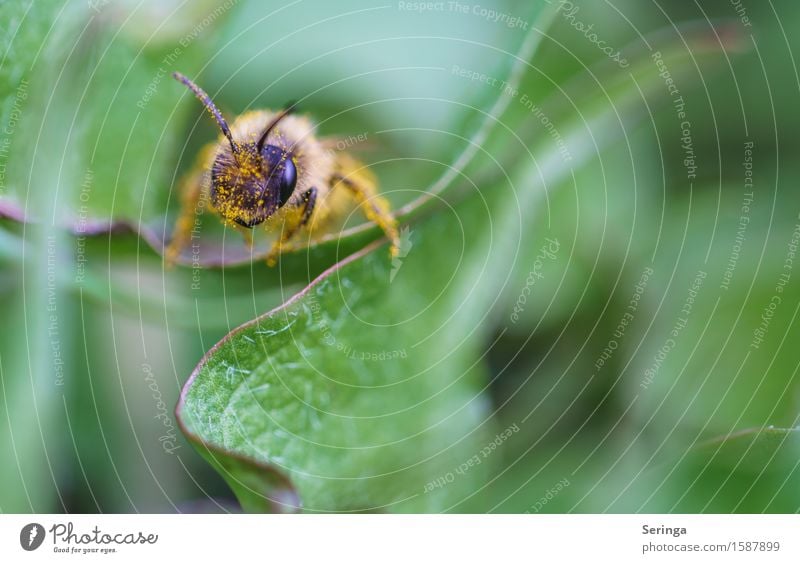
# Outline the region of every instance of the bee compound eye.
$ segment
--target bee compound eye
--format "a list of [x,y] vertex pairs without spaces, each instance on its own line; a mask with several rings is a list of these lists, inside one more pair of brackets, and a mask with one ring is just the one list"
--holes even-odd
[[291,153],[278,146],[272,145],[265,145],[262,150],[262,156],[266,164],[268,171],[268,185],[270,189],[277,192],[278,198],[279,206],[283,206],[289,199],[294,191],[297,180],[297,170],[292,157]]
[[283,206],[291,196],[296,185],[297,177],[297,173],[295,165],[292,159],[287,157],[283,163],[283,169],[280,181],[280,205]]

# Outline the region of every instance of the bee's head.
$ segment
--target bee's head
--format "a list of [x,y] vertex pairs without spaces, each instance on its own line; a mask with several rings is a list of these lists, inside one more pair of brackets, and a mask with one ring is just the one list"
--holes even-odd
[[290,152],[274,145],[265,144],[268,134],[278,121],[287,115],[291,108],[277,115],[261,136],[257,143],[250,142],[238,143],[233,140],[230,130],[222,115],[205,92],[183,75],[177,72],[172,75],[193,91],[215,119],[230,145],[230,150],[219,151],[212,168],[211,202],[226,222],[232,222],[244,227],[251,228],[265,221],[287,202],[294,190],[297,179],[297,170]]
[[211,202],[223,218],[244,227],[251,228],[263,222],[287,202],[294,190],[297,179],[297,172],[291,153],[273,145],[265,145],[259,150],[257,144],[237,144],[238,152],[220,151],[212,168]]

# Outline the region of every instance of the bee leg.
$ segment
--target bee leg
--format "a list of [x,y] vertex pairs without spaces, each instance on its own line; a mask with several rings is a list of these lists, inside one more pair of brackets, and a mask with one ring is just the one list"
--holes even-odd
[[165,257],[167,265],[170,267],[174,266],[182,250],[190,242],[195,219],[195,212],[201,191],[201,181],[195,181],[195,177],[189,177],[181,182],[181,210],[173,230],[173,233],[169,243],[165,250]]
[[293,238],[298,231],[309,222],[311,218],[316,205],[318,191],[316,187],[312,187],[303,194],[303,210],[299,220],[292,225],[285,226],[281,233],[279,240],[274,244],[267,256],[266,261],[269,266],[273,266],[277,263],[277,259],[283,250],[286,243]]
[[172,236],[164,252],[166,262],[169,267],[174,266],[182,251],[191,240],[197,219],[200,214],[199,204],[201,197],[206,189],[209,178],[207,171],[214,156],[215,148],[212,144],[201,151],[195,167],[181,181],[179,187],[181,203],[181,211],[174,227]]
[[340,184],[348,188],[360,205],[367,219],[375,223],[384,233],[391,243],[390,255],[395,258],[399,253],[400,240],[396,220],[390,211],[387,201],[377,193],[375,185],[371,183],[355,181],[336,172],[332,178],[332,186]]

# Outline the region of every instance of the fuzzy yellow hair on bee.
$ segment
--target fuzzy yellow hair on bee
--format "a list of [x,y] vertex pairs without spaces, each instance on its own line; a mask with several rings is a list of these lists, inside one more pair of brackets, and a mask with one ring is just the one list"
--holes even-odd
[[361,206],[367,218],[379,226],[391,242],[391,255],[396,256],[399,246],[399,237],[396,222],[385,199],[377,194],[377,182],[351,155],[327,150],[325,141],[316,138],[314,124],[305,116],[295,115],[293,105],[279,111],[263,110],[251,111],[238,116],[230,127],[208,95],[190,79],[177,72],[172,75],[192,91],[214,118],[222,134],[218,141],[202,150],[196,167],[181,185],[181,212],[166,252],[167,263],[174,263],[190,239],[198,202],[203,195],[207,196],[209,207],[225,224],[239,230],[250,241],[250,229],[262,224],[272,228],[276,222],[282,225],[281,233],[267,255],[267,263],[274,266],[278,257],[303,228],[323,220],[338,209],[335,202],[344,193]]

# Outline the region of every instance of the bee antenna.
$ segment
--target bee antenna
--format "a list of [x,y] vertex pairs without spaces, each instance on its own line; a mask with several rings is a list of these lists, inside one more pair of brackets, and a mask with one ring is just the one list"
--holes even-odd
[[284,118],[295,111],[298,103],[294,101],[287,104],[287,107],[276,115],[276,116],[266,129],[260,138],[257,144],[257,148],[259,152],[262,150],[268,136],[274,127]]
[[212,101],[206,92],[184,75],[178,72],[173,72],[172,76],[191,90],[215,119],[222,132],[228,140],[234,154],[238,154],[239,150],[233,139],[232,134],[229,127],[221,113]]

